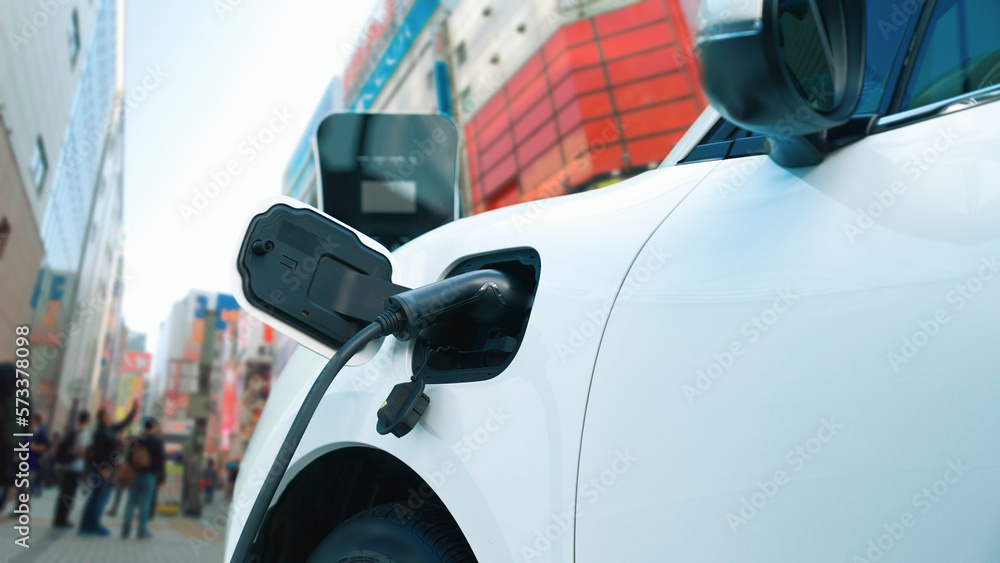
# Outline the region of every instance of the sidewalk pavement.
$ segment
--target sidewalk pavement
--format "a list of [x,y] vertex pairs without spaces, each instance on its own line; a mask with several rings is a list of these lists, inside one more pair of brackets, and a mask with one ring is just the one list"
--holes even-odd
[[[99,563],[168,562],[203,562],[222,563],[224,556],[223,529],[217,529],[213,522],[223,522],[229,501],[220,500],[205,508],[200,518],[157,515],[149,523],[150,539],[136,540],[137,517],[133,518],[131,538],[126,540],[121,539],[121,529],[127,496],[126,489],[115,517],[104,516],[101,523],[112,532],[108,537],[79,536],[76,529],[58,529],[51,527],[58,495],[58,487],[44,490],[42,498],[31,497],[29,548],[24,548],[14,543],[20,535],[13,529],[17,522],[9,516],[12,506],[9,500],[0,519],[0,563],[59,562]],[[76,498],[70,520],[79,524],[84,502]]]

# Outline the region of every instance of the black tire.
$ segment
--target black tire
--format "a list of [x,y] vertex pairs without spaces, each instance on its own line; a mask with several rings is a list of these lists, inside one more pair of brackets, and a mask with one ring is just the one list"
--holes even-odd
[[437,504],[427,503],[418,510],[412,510],[402,503],[393,503],[379,506],[357,514],[340,525],[329,534],[311,554],[308,561],[314,563],[476,563],[476,559],[463,534],[447,510]]

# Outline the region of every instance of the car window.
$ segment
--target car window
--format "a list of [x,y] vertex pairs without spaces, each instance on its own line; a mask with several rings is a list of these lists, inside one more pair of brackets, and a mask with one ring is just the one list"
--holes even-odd
[[905,2],[901,5],[894,2],[866,2],[866,62],[862,93],[856,112],[860,114],[878,113],[883,101],[892,74],[898,70],[897,57],[900,52],[909,41],[924,2]]
[[1000,3],[996,0],[939,0],[935,6],[919,51],[900,108],[901,112],[995,85],[1000,83]]

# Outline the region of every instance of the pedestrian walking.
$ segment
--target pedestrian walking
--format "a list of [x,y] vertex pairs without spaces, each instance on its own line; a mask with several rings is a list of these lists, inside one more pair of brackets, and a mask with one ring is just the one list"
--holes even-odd
[[121,535],[123,539],[128,539],[134,513],[138,509],[138,539],[147,539],[152,537],[147,528],[148,519],[155,490],[165,479],[165,453],[163,443],[158,437],[158,424],[154,418],[146,418],[143,422],[142,431],[131,448],[127,464],[132,472]]
[[51,445],[45,425],[45,416],[41,413],[37,413],[33,417],[28,431],[34,435],[30,438],[29,447],[29,484],[26,491],[33,497],[42,498],[44,471],[43,460]]
[[132,473],[131,466],[127,463],[116,470],[112,480],[114,484],[114,496],[111,504],[111,508],[105,515],[113,517],[117,515],[117,511],[121,501],[124,492],[128,490],[131,481]]
[[56,473],[55,453],[61,443],[62,437],[59,431],[53,431],[51,435],[51,444],[49,448],[42,457],[42,484],[43,488],[50,488],[54,486],[58,486],[58,480]]
[[101,525],[101,519],[111,491],[111,478],[114,467],[112,458],[117,446],[117,436],[134,418],[138,409],[138,400],[134,400],[132,407],[124,419],[113,424],[111,416],[105,408],[99,409],[97,417],[97,426],[94,432],[92,450],[93,454],[87,479],[88,484],[93,483],[93,488],[85,506],[79,529],[80,535],[95,535],[106,536],[110,534],[109,530]]
[[230,460],[225,467],[227,472],[226,489],[226,499],[232,499],[239,468],[239,460]]
[[212,502],[214,490],[216,488],[218,480],[218,472],[215,466],[215,459],[208,459],[205,467],[202,472],[200,483],[201,487],[204,492],[204,501],[206,505],[211,504]]
[[56,451],[55,458],[56,463],[61,466],[61,475],[59,493],[53,525],[58,528],[71,528],[76,525],[67,518],[71,512],[79,481],[85,470],[86,454],[92,443],[92,435],[88,428],[91,417],[89,411],[83,410],[77,416],[77,424],[75,430],[66,433]]

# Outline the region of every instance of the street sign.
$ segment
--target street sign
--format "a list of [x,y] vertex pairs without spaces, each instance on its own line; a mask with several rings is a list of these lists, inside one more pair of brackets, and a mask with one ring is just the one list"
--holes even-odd
[[129,350],[131,351],[125,351],[121,367],[121,371],[126,372],[143,374],[150,372],[151,359],[151,355],[147,353]]

